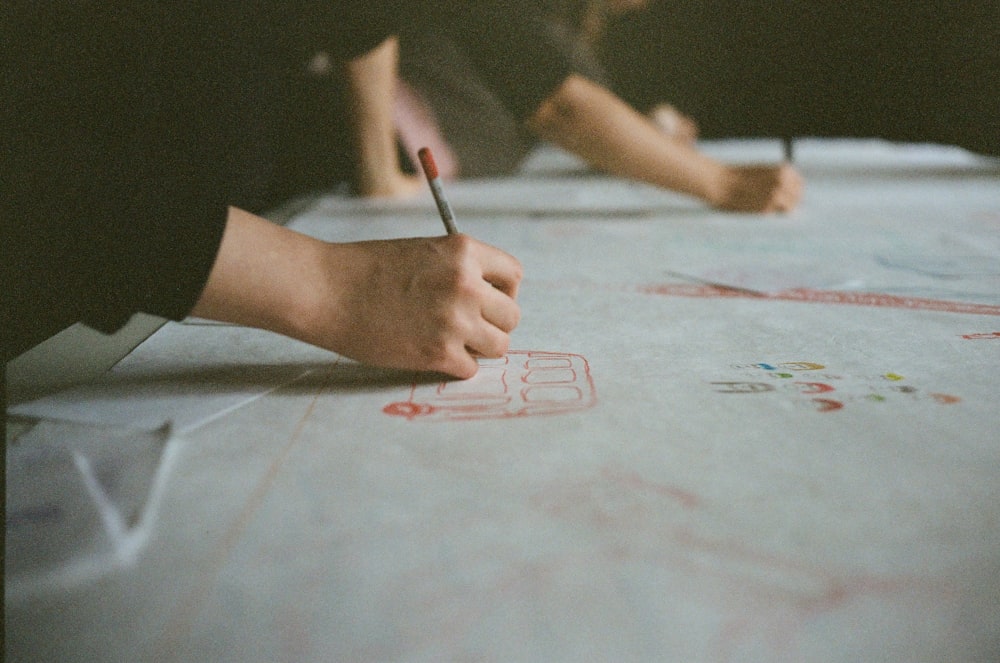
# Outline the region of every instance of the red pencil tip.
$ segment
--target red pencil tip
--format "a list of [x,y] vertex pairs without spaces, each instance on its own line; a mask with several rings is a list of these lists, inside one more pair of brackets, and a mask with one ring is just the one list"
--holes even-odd
[[434,179],[438,177],[438,171],[429,147],[423,147],[418,151],[418,155],[425,173],[428,179]]

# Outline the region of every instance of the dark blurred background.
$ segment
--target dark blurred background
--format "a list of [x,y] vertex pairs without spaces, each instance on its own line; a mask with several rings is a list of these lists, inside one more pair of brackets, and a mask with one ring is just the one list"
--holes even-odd
[[883,137],[888,139],[955,143],[981,152],[1000,153],[1000,0],[887,0],[863,3],[857,0],[780,0],[737,2],[722,0],[684,2],[653,0],[646,10],[613,18],[605,32],[603,58],[621,95],[641,108],[666,100],[697,120],[704,137],[799,135]]

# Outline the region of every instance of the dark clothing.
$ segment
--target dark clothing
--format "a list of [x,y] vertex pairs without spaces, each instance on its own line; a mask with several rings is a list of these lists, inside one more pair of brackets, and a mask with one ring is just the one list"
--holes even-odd
[[208,26],[145,2],[109,7],[86,3],[5,3],[3,21],[3,185],[2,209],[4,260],[3,359],[7,359],[79,319],[111,331],[139,310],[177,318],[191,308],[209,271],[221,237],[227,202],[223,161],[240,157],[232,150],[232,124],[219,122],[225,110],[241,123],[252,109],[238,103],[239,53],[216,48]]
[[[475,3],[476,10],[470,12],[460,3],[449,3],[446,9],[431,9],[403,27],[415,26],[420,18],[426,27],[439,29],[439,34],[456,42],[485,81],[516,119],[522,121],[532,114],[544,99],[565,79],[572,69],[571,56],[557,34],[549,29],[549,20],[535,2],[499,1]],[[434,44],[428,44],[424,57],[446,69],[449,63],[442,56],[436,56]]]
[[[584,46],[568,13],[554,11],[550,2],[534,2],[530,12],[507,3],[505,12],[471,24],[467,15],[453,11],[431,11],[402,26],[400,34],[400,75],[429,105],[445,139],[457,157],[462,177],[482,177],[508,174],[514,171],[537,143],[537,138],[526,129],[524,122],[572,71],[602,83],[606,78],[594,55]],[[526,52],[519,70],[509,72],[510,52]]]
[[220,242],[229,203],[258,210],[266,198],[268,119],[277,100],[270,87],[295,59],[275,21],[262,21],[262,8],[248,4],[165,8],[159,3],[12,3],[5,3],[3,21],[3,196],[4,295],[3,350],[5,360],[74,322],[83,321],[106,332],[118,328],[137,310],[179,319],[193,307],[210,271]]
[[[289,144],[290,91],[305,74],[305,64],[319,49],[346,60],[381,43],[401,23],[439,3],[363,0],[315,2],[167,3],[35,2],[8,0],[0,4],[2,63],[0,117],[2,256],[2,352],[4,362],[72,323],[82,321],[100,330],[113,331],[138,310],[178,320],[190,311],[204,286],[219,247],[229,204],[260,212],[289,194],[280,147]],[[469,40],[485,42],[485,34],[500,29],[505,42],[482,52],[491,75],[513,107],[522,112],[539,98],[517,80],[528,69],[554,85],[560,69],[548,75],[544,48],[516,28],[503,31],[507,1],[474,3],[442,3],[467,17]],[[321,150],[347,157],[350,147],[344,142]]]
[[995,0],[923,0],[796,2],[711,0],[695,3],[669,2],[650,3],[650,10],[610,24],[603,54],[624,98],[640,108],[667,100],[698,119],[700,134],[705,137],[800,135],[877,137],[892,140],[955,144],[979,152],[1000,157],[1000,4]]

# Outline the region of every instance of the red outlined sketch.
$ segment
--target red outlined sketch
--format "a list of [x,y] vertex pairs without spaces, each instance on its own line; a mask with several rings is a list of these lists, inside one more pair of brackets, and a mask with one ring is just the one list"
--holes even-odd
[[961,337],[968,340],[1000,340],[1000,332],[992,332],[988,333],[977,333],[965,334]]
[[586,359],[580,355],[556,352],[512,350],[504,357],[493,360],[481,360],[478,374],[469,380],[443,382],[436,384],[413,384],[409,400],[390,403],[382,409],[385,414],[429,421],[491,419],[565,413],[587,409],[596,403],[596,394]]
[[887,294],[843,291],[828,291],[805,288],[790,289],[768,294],[759,294],[736,289],[729,289],[717,286],[681,284],[658,284],[638,287],[638,292],[645,294],[685,297],[716,298],[744,298],[809,303],[832,304],[937,311],[949,313],[987,315],[1000,316],[1000,306],[924,298],[896,296]]

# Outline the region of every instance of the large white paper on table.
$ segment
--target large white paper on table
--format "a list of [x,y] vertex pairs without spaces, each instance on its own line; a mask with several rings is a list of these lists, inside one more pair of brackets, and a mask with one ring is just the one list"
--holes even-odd
[[5,495],[6,529],[4,568],[6,601],[19,601],[48,592],[64,591],[95,579],[118,568],[134,565],[155,523],[155,503],[176,452],[177,443],[167,427],[156,430],[110,428],[61,422],[42,421],[17,438],[7,449]]
[[[1000,648],[1000,406],[1000,308],[994,303],[947,295],[912,297],[874,291],[852,296],[813,283],[807,296],[762,296],[678,279],[676,261],[690,254],[732,256],[728,237],[795,235],[787,248],[770,254],[778,268],[804,250],[824,267],[843,259],[834,242],[826,253],[814,231],[843,217],[875,245],[910,222],[908,198],[955,195],[954,222],[976,247],[996,211],[979,187],[996,184],[975,174],[952,178],[941,172],[893,190],[892,201],[834,205],[832,186],[866,188],[864,177],[817,163],[810,196],[796,216],[759,218],[661,207],[651,215],[609,218],[604,214],[458,216],[459,229],[512,252],[525,264],[521,322],[504,359],[484,360],[479,375],[467,381],[373,369],[344,360],[297,359],[283,338],[261,335],[245,361],[256,367],[295,365],[310,372],[190,431],[167,493],[155,543],[137,566],[68,596],[8,612],[8,653],[62,659],[86,650],[110,659],[254,661],[405,660],[992,661]],[[290,225],[327,239],[348,240],[441,232],[438,217],[371,217],[323,203]],[[210,340],[205,327],[177,326],[169,354]],[[891,188],[893,164],[879,171]]]
[[[692,279],[754,290],[771,295],[803,289],[823,289],[851,294],[878,293],[911,298],[958,300],[971,303],[1000,304],[1000,185],[1000,159],[984,157],[957,148],[932,145],[901,145],[878,141],[833,141],[801,140],[796,150],[796,164],[807,181],[803,208],[789,215],[785,224],[755,224],[751,219],[741,228],[727,228],[726,233],[689,233],[669,258],[676,272],[688,274]],[[708,151],[721,158],[734,158],[739,143],[720,143]]]
[[337,355],[293,340],[255,329],[209,323],[193,319],[187,322],[166,324],[98,380],[13,406],[8,410],[13,415],[104,425],[153,428],[169,424],[180,434],[187,433],[256,399],[278,387],[303,378],[316,368],[338,361]]
[[[381,372],[344,362],[330,366],[301,391],[278,390],[197,431],[179,474],[216,475],[212,482],[181,483],[167,531],[183,543],[190,575],[170,574],[168,617],[145,639],[118,634],[120,651],[176,660],[449,660],[484,657],[506,660],[826,660],[988,660],[1000,622],[997,552],[1000,548],[996,387],[998,340],[978,334],[995,328],[996,316],[709,297],[550,283],[524,290],[525,319],[505,360],[487,360],[476,379],[458,382]],[[102,603],[102,617],[131,614],[130,579],[122,579]]]

